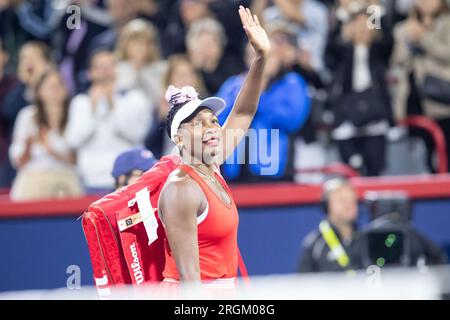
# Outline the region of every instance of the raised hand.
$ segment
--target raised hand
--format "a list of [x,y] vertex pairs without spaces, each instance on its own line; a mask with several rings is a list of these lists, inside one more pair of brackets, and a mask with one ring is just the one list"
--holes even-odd
[[251,10],[240,5],[239,13],[243,27],[251,44],[255,50],[257,55],[263,57],[267,57],[270,50],[270,42],[267,35],[266,31],[262,28],[256,15],[252,15]]

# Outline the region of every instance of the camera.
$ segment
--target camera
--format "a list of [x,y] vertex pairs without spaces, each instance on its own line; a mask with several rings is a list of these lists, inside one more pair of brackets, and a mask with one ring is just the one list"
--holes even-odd
[[370,223],[362,229],[360,234],[361,246],[361,261],[364,267],[375,265],[382,267],[398,267],[402,266],[417,267],[434,264],[439,264],[445,261],[443,251],[422,235],[412,226],[413,208],[411,201],[406,193],[399,191],[385,191],[381,192],[367,192],[364,197],[365,202],[369,208]]

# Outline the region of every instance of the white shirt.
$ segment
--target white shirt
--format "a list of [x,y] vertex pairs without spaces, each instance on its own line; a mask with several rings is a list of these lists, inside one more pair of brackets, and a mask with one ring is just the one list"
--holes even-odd
[[[37,111],[36,106],[27,106],[20,111],[18,115],[14,126],[13,139],[9,149],[9,155],[13,165],[17,168],[18,162],[24,153],[26,148],[26,141],[31,137],[38,137],[39,133],[39,129],[35,119]],[[38,141],[32,144],[30,152],[30,160],[20,169],[43,169],[41,170],[64,168],[71,168],[75,169],[73,165],[55,158],[50,154],[48,152],[41,143]],[[48,139],[52,149],[59,154],[68,156],[72,151],[61,133],[51,128],[48,133]]]
[[362,45],[356,45],[354,50],[353,69],[352,79],[353,78],[352,84],[354,92],[361,92],[366,90],[372,86],[372,80],[370,71],[369,66],[369,50],[368,46]]
[[116,92],[113,98],[113,109],[106,99],[99,101],[94,109],[90,97],[86,94],[77,95],[72,101],[70,106],[69,119],[66,132],[66,138],[70,146],[77,151],[77,167],[85,186],[92,188],[113,188],[114,180],[111,175],[113,164],[117,155],[130,148],[142,145],[153,119],[151,104],[147,102],[144,94],[137,90],[130,90],[125,92]]

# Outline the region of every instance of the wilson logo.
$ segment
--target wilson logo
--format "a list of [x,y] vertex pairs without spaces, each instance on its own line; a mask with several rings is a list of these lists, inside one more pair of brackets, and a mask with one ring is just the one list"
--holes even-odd
[[141,285],[139,284],[143,283],[144,279],[138,255],[136,248],[136,244],[133,242],[134,243],[130,245],[130,248],[131,254],[133,258],[133,262],[131,263],[131,267],[133,271],[135,280],[136,280],[137,285]]

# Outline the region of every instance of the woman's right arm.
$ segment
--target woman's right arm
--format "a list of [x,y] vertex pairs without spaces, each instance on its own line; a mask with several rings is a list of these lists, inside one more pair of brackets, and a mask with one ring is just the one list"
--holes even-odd
[[96,123],[98,116],[94,111],[92,99],[87,95],[79,95],[74,98],[70,104],[68,121],[65,133],[65,137],[67,142],[72,149],[76,150],[84,144],[94,135],[96,128]]
[[199,255],[197,225],[197,213],[201,205],[201,200],[202,194],[199,193],[198,187],[189,181],[187,177],[179,178],[175,181],[171,181],[166,184],[161,192],[159,203],[159,215],[164,225],[166,234],[173,257],[174,256],[177,268],[181,281],[200,282],[200,274]]

